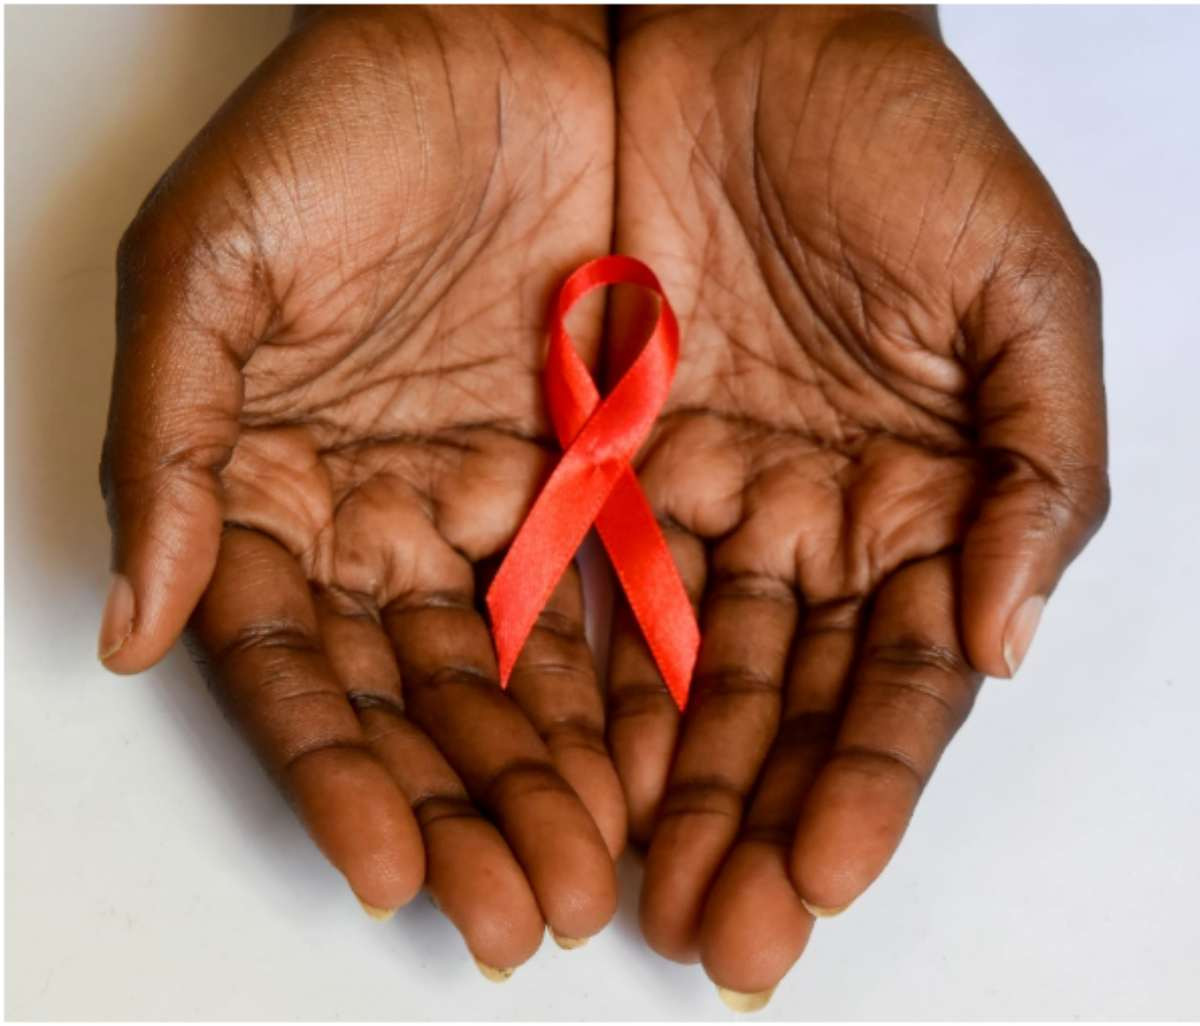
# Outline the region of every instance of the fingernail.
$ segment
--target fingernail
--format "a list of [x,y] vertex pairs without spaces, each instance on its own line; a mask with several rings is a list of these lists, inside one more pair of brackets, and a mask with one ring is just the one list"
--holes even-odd
[[377,921],[385,921],[390,919],[394,916],[396,909],[387,909],[374,906],[358,898],[359,903],[368,916]]
[[832,918],[844,912],[849,906],[848,904],[837,907],[826,907],[815,905],[801,898],[801,903],[810,914],[818,918]]
[[1015,675],[1026,655],[1041,618],[1045,605],[1045,598],[1036,594],[1026,599],[1013,614],[1008,624],[1004,640],[1003,655],[1010,676]]
[[124,575],[115,573],[111,575],[110,585],[103,613],[98,643],[98,657],[102,662],[108,660],[120,650],[132,632],[134,612],[134,595],[130,582]]
[[503,969],[490,966],[475,958],[474,960],[477,967],[482,975],[491,982],[500,983],[506,982],[516,970],[512,968],[507,968]]
[[745,993],[721,987],[717,987],[718,994],[725,1005],[735,1012],[742,1013],[748,1013],[760,1011],[767,1006],[775,991],[774,987],[759,992]]
[[548,927],[549,933],[556,944],[561,948],[567,950],[572,950],[580,948],[587,944],[589,938],[573,938],[561,935]]

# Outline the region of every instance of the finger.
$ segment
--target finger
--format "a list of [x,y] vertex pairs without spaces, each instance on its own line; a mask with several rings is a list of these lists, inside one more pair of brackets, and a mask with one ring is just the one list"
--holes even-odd
[[945,747],[970,710],[981,677],[968,666],[956,630],[956,568],[950,556],[938,556],[912,564],[898,571],[879,589],[853,679],[848,702],[835,745],[807,797],[797,829],[791,859],[791,876],[800,895],[812,910],[830,912],[847,907],[877,877],[896,850],[922,790]]
[[409,805],[390,774],[374,755],[346,696],[325,655],[307,582],[292,556],[264,534],[232,528],[223,535],[215,573],[195,615],[195,634],[214,689],[272,776],[279,782],[317,845],[346,878],[359,899],[376,909],[393,909],[407,903],[420,889],[424,874],[424,856],[419,832]]
[[[648,843],[669,772],[679,727],[679,713],[624,595],[617,598],[611,629],[608,678],[608,743],[625,796],[630,836],[639,843]],[[672,525],[663,525],[663,534],[694,608],[698,605],[706,574],[706,554],[702,540]]]
[[997,275],[974,317],[982,373],[976,387],[979,440],[992,479],[965,541],[962,575],[962,621],[967,653],[976,669],[995,676],[1012,676],[1026,654],[1046,600],[1063,571],[1099,526],[1108,507],[1105,405],[1102,377],[1099,278],[1089,257],[1077,254],[1045,269],[1022,264],[1020,271]]
[[621,787],[604,741],[604,704],[596,676],[595,663],[585,635],[582,585],[578,567],[571,563],[539,618],[513,670],[508,689],[545,743],[561,776],[570,784],[590,812],[614,859],[625,845],[626,813]]
[[803,904],[792,883],[789,870],[792,842],[803,801],[832,744],[856,645],[859,602],[838,601],[807,609],[790,664],[781,724],[735,846],[720,871],[704,906],[699,950],[705,970],[731,1004],[740,1007],[761,1006],[802,953],[812,930],[813,915]]
[[240,274],[241,268],[209,267],[214,247],[197,256],[187,234],[185,214],[168,217],[143,212],[122,241],[118,262],[117,349],[101,476],[113,537],[112,576],[97,647],[104,665],[120,673],[138,672],[157,662],[178,637],[211,576],[217,558],[222,522],[220,471],[230,457],[237,438],[241,395],[241,366],[264,329],[270,305],[260,290],[262,275]]
[[473,800],[493,815],[529,880],[547,924],[561,937],[583,939],[602,929],[615,911],[615,869],[604,841],[586,808],[555,768],[550,752],[519,708],[498,685],[493,646],[485,622],[472,605],[469,589],[454,594],[411,594],[390,603],[383,612],[385,626],[398,655],[408,715],[433,740],[462,779]]
[[658,813],[646,862],[640,912],[642,929],[650,946],[666,957],[693,962],[698,956],[700,921],[705,896],[741,825],[745,802],[778,729],[782,683],[797,618],[797,602],[788,582],[755,574],[721,572],[716,567],[704,599],[701,649],[676,756]]
[[345,686],[373,751],[391,773],[414,810],[426,851],[426,884],[436,904],[456,926],[474,958],[494,973],[509,973],[536,952],[544,934],[544,922],[523,871],[495,826],[483,817],[463,785],[431,740],[413,725],[404,714],[399,672],[392,648],[370,605],[333,591],[321,591],[316,602],[322,637],[332,665]]
[[719,995],[734,1011],[756,1011],[767,1005],[779,982],[803,952],[812,929],[813,918],[803,906],[791,882],[786,852],[781,845],[750,839],[737,843],[723,866],[705,906],[701,937],[701,960],[710,979],[717,984]]

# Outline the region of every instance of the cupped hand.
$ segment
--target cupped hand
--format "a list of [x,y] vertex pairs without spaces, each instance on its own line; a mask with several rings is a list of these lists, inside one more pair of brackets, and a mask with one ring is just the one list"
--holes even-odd
[[1045,598],[1101,520],[1108,501],[1097,273],[1046,182],[926,18],[893,10],[778,9],[626,12],[617,38],[617,247],[656,268],[680,319],[683,352],[673,391],[638,469],[700,614],[703,644],[687,715],[679,718],[627,613],[618,616],[611,657],[609,738],[637,839],[649,843],[640,918],[650,945],[672,959],[697,960],[741,1008],[757,1007],[804,949],[815,916],[845,908],[876,878],[892,855],[939,756],[972,705],[982,675],[1011,676],[1028,647]]
[[[624,844],[625,814],[618,782],[603,745],[603,704],[584,631],[579,576],[567,574],[524,652],[507,693],[498,689],[491,640],[480,610],[480,577],[509,541],[548,469],[555,448],[539,387],[545,315],[553,288],[575,264],[608,248],[612,209],[613,99],[603,16],[595,11],[477,12],[385,10],[326,12],[307,17],[225,105],[157,184],[119,250],[118,347],[102,477],[114,534],[114,581],[101,632],[101,658],[116,672],[142,671],[161,657],[191,618],[193,646],[224,706],[294,804],[311,835],[366,905],[385,912],[409,901],[424,883],[482,963],[507,970],[530,956],[548,926],[562,938],[585,939],[611,918],[616,895],[611,855]],[[579,337],[599,338],[599,308],[576,322]]]

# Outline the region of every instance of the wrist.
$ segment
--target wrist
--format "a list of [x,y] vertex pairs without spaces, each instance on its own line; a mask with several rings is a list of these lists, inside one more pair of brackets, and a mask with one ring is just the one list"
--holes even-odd
[[477,8],[436,5],[385,5],[297,4],[293,10],[292,30],[300,28],[318,17],[344,19],[399,28],[417,18],[448,28],[457,22],[504,22],[518,26],[533,23],[542,27],[549,26],[563,31],[592,46],[608,49],[608,24],[604,7],[600,5],[544,5],[536,8],[497,6]]
[[754,21],[785,21],[794,30],[809,30],[816,41],[830,31],[851,22],[867,23],[875,21],[913,24],[935,39],[941,39],[937,4],[889,4],[867,5],[843,4],[811,4],[784,7],[734,7],[715,5],[668,7],[653,5],[632,5],[615,9],[615,38],[622,39],[656,23],[669,20],[677,22],[689,19],[696,21],[718,19],[730,25],[745,25]]

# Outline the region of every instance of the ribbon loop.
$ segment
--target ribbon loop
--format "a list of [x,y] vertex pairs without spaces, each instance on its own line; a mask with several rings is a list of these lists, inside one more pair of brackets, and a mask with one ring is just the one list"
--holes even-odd
[[[544,382],[550,415],[564,453],[521,526],[488,591],[487,604],[491,615],[502,686],[506,686],[520,651],[553,590],[594,523],[670,693],[680,708],[684,708],[699,645],[699,631],[688,596],[657,522],[632,469],[632,460],[648,435],[668,395],[680,348],[677,322],[661,285],[648,266],[632,258],[612,254],[584,264],[564,281],[553,307]],[[621,283],[635,284],[659,296],[659,315],[646,343],[611,392],[602,399],[565,326],[566,315],[576,302],[594,289]]]

